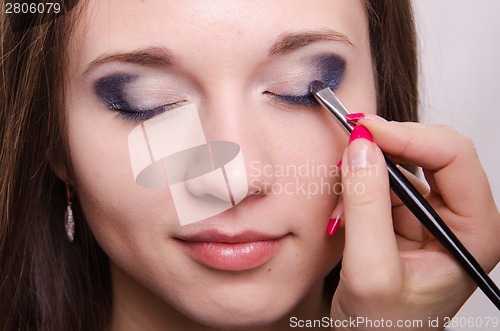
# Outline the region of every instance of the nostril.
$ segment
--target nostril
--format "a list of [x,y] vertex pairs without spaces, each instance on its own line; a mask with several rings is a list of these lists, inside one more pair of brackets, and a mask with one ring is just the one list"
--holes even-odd
[[227,202],[231,202],[231,195],[227,181],[225,178],[224,167],[214,169],[204,174],[198,175],[187,180],[186,181],[186,187],[189,192],[193,195],[202,199],[213,199],[213,198]]
[[251,191],[251,195],[260,195],[261,194],[261,190],[259,189],[254,190],[252,193]]

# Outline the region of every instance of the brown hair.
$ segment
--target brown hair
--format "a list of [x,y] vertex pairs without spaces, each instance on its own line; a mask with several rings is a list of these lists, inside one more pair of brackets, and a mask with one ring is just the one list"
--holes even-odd
[[[76,222],[76,239],[71,245],[66,238],[63,215],[66,205],[65,183],[54,174],[50,163],[55,161],[70,165],[65,141],[64,108],[64,90],[66,57],[64,52],[77,12],[49,20],[41,15],[26,30],[14,31],[4,10],[0,17],[1,58],[0,67],[0,144],[0,329],[5,330],[102,330],[106,327],[111,311],[111,289],[107,257],[96,242],[87,226],[79,207],[77,199],[73,200]],[[378,110],[385,118],[402,121],[417,121],[417,64],[415,32],[410,0],[365,0],[369,21],[370,39],[376,77]],[[335,270],[326,280],[335,283],[338,274]],[[333,290],[336,285],[328,285]]]
[[370,43],[377,88],[377,108],[379,115],[389,120],[402,121],[418,121],[418,67],[417,44],[413,9],[409,0],[366,0],[370,38]]
[[[110,290],[106,259],[83,222],[78,222],[76,231],[79,235],[72,246],[65,237],[64,224],[64,212],[66,204],[65,184],[52,172],[49,160],[68,164],[67,159],[57,160],[65,157],[64,131],[63,92],[66,59],[64,52],[73,21],[71,15],[64,15],[48,20],[45,14],[32,17],[19,17],[23,24],[17,24],[15,14],[9,17],[3,10],[0,20],[1,47],[0,128],[0,255],[0,330],[96,330],[105,325],[110,309]],[[78,214],[78,202],[74,201],[74,210]],[[22,28],[27,19],[31,19],[29,26]]]

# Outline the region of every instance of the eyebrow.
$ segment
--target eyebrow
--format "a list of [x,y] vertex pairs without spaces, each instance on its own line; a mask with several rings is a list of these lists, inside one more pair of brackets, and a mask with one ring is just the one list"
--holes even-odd
[[158,46],[125,53],[118,53],[107,55],[102,55],[91,62],[85,71],[84,75],[98,66],[104,63],[113,62],[122,62],[154,67],[167,67],[172,65],[173,59],[173,55],[168,49],[159,47]]
[[298,32],[290,33],[285,33],[279,36],[276,42],[270,47],[269,51],[269,55],[282,54],[290,52],[302,47],[306,46],[314,42],[321,41],[334,41],[343,43],[351,47],[353,44],[345,34],[336,31],[330,30],[321,30],[319,31]]
[[[173,63],[173,56],[171,51],[166,48],[160,47],[151,47],[134,51],[123,53],[105,54],[100,56],[91,62],[84,72],[85,75],[99,65],[110,62],[121,62],[154,67],[170,67]],[[288,53],[305,46],[318,41],[333,41],[340,42],[349,46],[354,45],[345,34],[331,30],[320,30],[318,31],[296,32],[290,32],[282,34],[278,38],[269,49],[269,56]]]

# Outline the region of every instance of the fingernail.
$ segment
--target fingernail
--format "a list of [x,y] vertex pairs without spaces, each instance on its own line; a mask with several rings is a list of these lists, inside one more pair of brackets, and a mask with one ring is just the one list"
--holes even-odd
[[327,226],[326,233],[326,234],[330,236],[335,234],[337,231],[341,222],[343,216],[344,210],[343,199],[341,198],[340,197],[330,219]]
[[342,158],[337,162],[336,166],[339,168],[342,166]]
[[354,113],[346,115],[346,118],[348,122],[356,122],[360,119],[365,118],[365,114],[363,113]]
[[375,114],[355,113],[350,114],[346,115],[346,120],[351,123],[356,125],[358,121],[362,119],[378,121],[385,122],[387,122],[387,120]]
[[362,138],[369,141],[369,142],[373,142],[373,139],[369,131],[364,127],[365,126],[359,125],[355,127],[351,133],[349,140],[349,144],[350,144],[355,140]]
[[339,227],[341,220],[341,218],[333,218],[329,220],[328,225],[326,230],[326,234],[329,236],[330,236],[334,235],[337,231]]
[[367,168],[373,164],[374,164],[374,154],[373,139],[371,135],[367,129],[361,125],[357,125],[353,130],[349,139],[348,156],[349,163],[349,167],[353,169],[363,168]]

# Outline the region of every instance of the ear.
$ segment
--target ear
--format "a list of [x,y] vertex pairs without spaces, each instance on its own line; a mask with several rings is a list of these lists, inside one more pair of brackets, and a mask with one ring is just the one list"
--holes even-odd
[[68,168],[69,158],[65,158],[61,148],[59,152],[52,151],[54,152],[49,153],[48,160],[49,165],[54,174],[63,182],[71,184],[72,180],[70,176],[70,172]]

